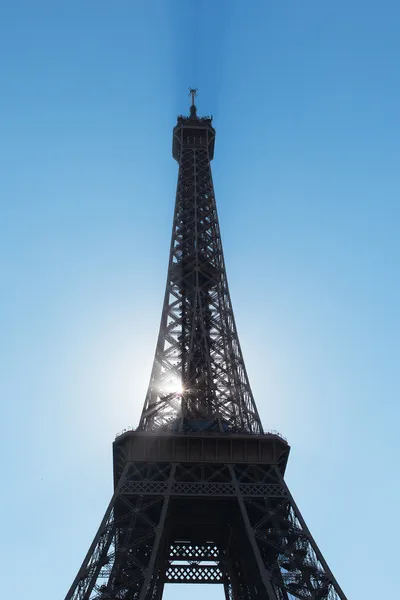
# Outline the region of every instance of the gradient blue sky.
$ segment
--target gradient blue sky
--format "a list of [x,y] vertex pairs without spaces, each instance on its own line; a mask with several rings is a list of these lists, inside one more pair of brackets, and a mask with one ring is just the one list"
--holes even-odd
[[[162,304],[177,172],[171,153],[171,135],[177,114],[188,110],[187,86],[199,87],[199,112],[214,115],[217,138],[213,169],[231,293],[247,368],[265,427],[280,430],[293,446],[286,477],[306,520],[349,600],[397,597],[399,458],[399,298],[400,18],[399,2],[386,0],[242,1],[15,0],[0,3],[0,204],[0,326],[2,495],[2,597],[36,600],[63,598],[96,531],[112,491],[111,443],[119,430],[138,421],[150,372]],[[167,600],[193,597],[223,598],[220,588],[167,589]]]

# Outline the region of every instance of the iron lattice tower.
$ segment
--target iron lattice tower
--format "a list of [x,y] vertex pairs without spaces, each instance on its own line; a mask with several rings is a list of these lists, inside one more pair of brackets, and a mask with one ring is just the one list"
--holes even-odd
[[198,118],[194,99],[196,90],[191,90],[192,104],[189,117],[179,116],[173,132],[173,156],[180,164],[166,290],[159,334],[150,382],[139,426],[135,431],[125,431],[113,442],[114,494],[87,555],[65,600],[161,600],[165,583],[223,583],[227,600],[347,600],[317,546],[284,480],[284,475],[290,447],[280,435],[263,430],[248,380],[236,329],[227,282],[210,165],[214,152],[215,131],[210,117]]

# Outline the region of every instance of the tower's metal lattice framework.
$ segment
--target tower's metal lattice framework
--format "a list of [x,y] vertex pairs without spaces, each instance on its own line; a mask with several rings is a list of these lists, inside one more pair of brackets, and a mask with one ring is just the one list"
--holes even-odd
[[179,117],[173,133],[173,156],[180,164],[166,290],[153,368],[139,427],[118,436],[114,443],[114,494],[94,540],[65,600],[161,600],[165,583],[223,583],[226,600],[342,600],[346,599],[315,542],[283,479],[290,447],[280,435],[263,431],[246,372],[235,324],[225,270],[210,164],[214,154],[215,131],[210,118],[198,118],[194,100],[196,91],[191,89],[192,103],[189,117]]

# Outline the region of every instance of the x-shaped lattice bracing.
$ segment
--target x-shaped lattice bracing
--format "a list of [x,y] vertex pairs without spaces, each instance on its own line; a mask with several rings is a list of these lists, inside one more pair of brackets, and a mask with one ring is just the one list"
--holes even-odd
[[[260,422],[246,373],[235,326],[226,277],[208,153],[206,147],[192,147],[184,150],[181,156],[168,277],[162,318],[154,365],[141,423],[143,430],[170,424],[173,417],[186,416],[196,418],[212,413],[237,430],[256,432],[262,431]],[[168,379],[181,379],[183,386],[182,393],[168,394],[165,389]]]

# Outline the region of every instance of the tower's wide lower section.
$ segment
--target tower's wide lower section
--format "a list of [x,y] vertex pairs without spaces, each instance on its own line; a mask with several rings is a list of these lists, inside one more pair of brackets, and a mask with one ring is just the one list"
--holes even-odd
[[[246,459],[243,448],[243,460],[236,462],[218,462],[218,449],[210,460],[200,456],[195,461],[186,445],[186,460],[157,460],[158,448],[166,444],[182,450],[181,437],[157,440],[153,435],[152,451],[155,459],[132,460],[131,453],[143,452],[144,436],[130,432],[115,443],[115,471],[118,475],[114,495],[90,549],[65,600],[160,600],[166,583],[218,583],[224,586],[226,598],[232,600],[284,600],[299,599],[332,600],[345,598],[314,541],[284,481],[282,463],[285,443],[280,441],[282,452],[271,452],[269,461],[266,452],[260,461]],[[202,448],[210,452],[213,443],[205,441]],[[232,450],[240,436],[232,436]],[[244,447],[246,436],[241,436]]]

